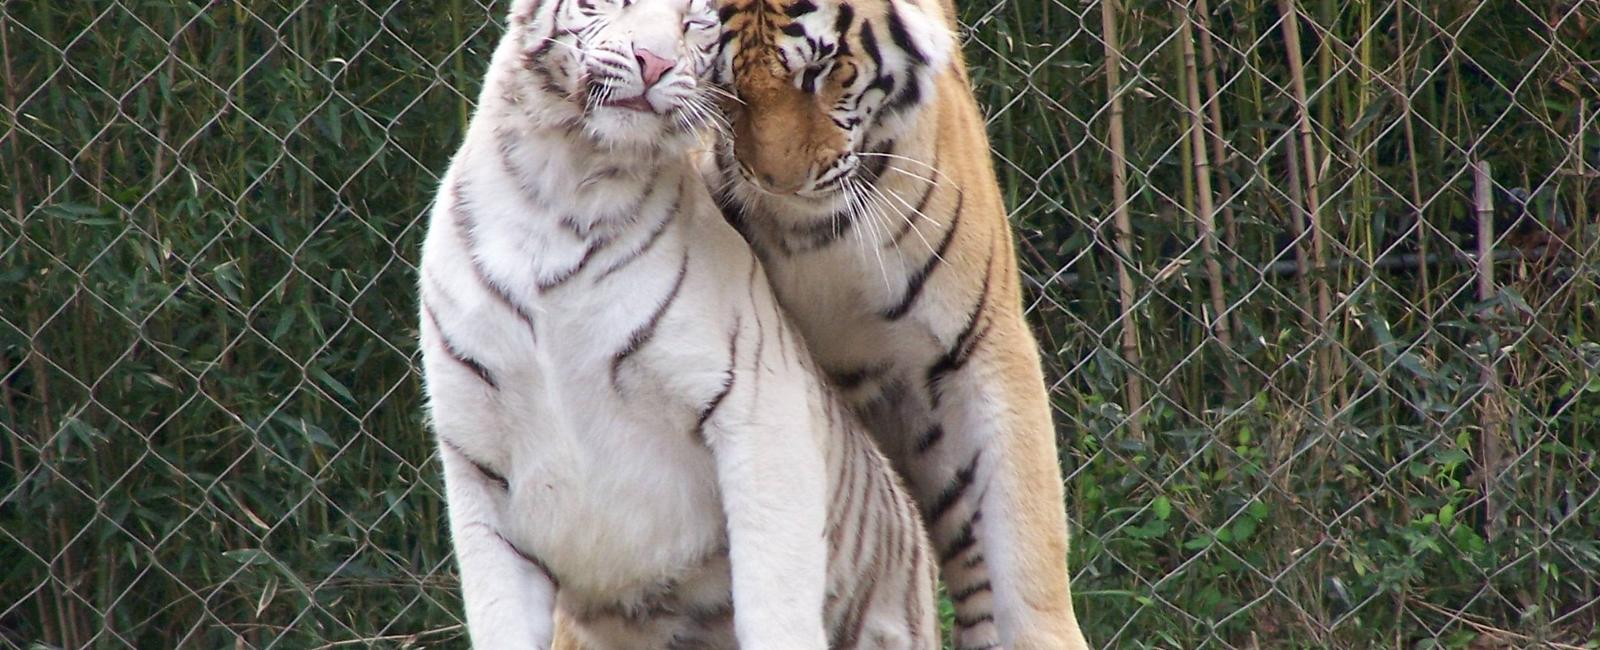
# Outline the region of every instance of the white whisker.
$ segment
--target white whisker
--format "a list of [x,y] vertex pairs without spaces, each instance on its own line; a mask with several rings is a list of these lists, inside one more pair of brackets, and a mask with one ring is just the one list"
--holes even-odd
[[735,102],[741,105],[745,105],[745,102],[733,94],[721,88],[709,84],[704,86],[705,89],[718,95],[724,98]]
[[873,250],[886,293],[892,291],[892,286],[879,246],[869,243],[863,231],[868,226],[867,221],[875,219],[869,211],[862,189],[858,183],[848,182],[842,185],[846,202],[846,210],[857,224],[856,231],[856,241],[863,248],[869,248]]
[[[928,163],[914,158],[897,154],[878,152],[857,152],[861,156],[872,156],[907,161],[918,165],[932,172],[940,178],[941,182],[948,181],[955,185],[954,180],[949,178],[943,171]],[[909,173],[904,170],[900,170],[904,173]]]
[[705,131],[710,131],[722,135],[726,134],[724,127],[719,123],[711,119],[703,107],[692,102],[684,102],[683,107],[684,113],[691,117],[698,130]]
[[928,184],[937,185],[938,183],[932,179],[906,170],[896,166],[889,166],[886,171],[894,171],[918,180]]
[[712,131],[721,136],[725,136],[730,132],[731,128],[722,117],[720,112],[711,107],[701,94],[690,93],[679,98],[681,112],[686,120],[684,123],[700,130]]
[[[891,232],[889,218],[880,205],[872,211],[875,233],[881,225],[881,233],[873,240],[879,240],[885,235]],[[882,246],[874,241],[872,247],[880,272],[884,279],[886,292],[893,290],[888,278],[888,274],[883,256]],[[871,194],[866,193],[868,188],[861,188],[861,192],[866,203],[870,204]]]
[[[938,225],[938,221],[928,216],[908,203],[904,198],[893,192],[886,192],[877,188],[872,188],[877,195],[878,199],[887,203],[889,196],[896,200],[915,216],[934,224]],[[895,211],[923,244],[929,253],[938,258],[939,254],[923,234],[911,216],[897,209]],[[895,243],[898,251],[898,242]]]
[[723,194],[733,187],[738,180],[737,175],[726,173],[719,164],[716,168],[719,175],[718,181],[714,193]]
[[[918,209],[912,206],[902,197],[895,193],[894,198],[907,208],[914,215],[935,225],[939,225],[938,221],[928,216]],[[938,185],[931,181],[927,181],[931,184]],[[898,168],[890,168],[899,171]],[[935,188],[929,188],[930,192]],[[917,178],[921,178],[919,175]]]
[[725,131],[731,131],[731,126],[728,122],[726,116],[717,108],[713,102],[709,100],[703,95],[691,95],[691,101],[697,105],[702,111]]

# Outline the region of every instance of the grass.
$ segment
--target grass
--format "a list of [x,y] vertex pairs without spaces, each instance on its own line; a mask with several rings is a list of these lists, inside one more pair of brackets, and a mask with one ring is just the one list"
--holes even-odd
[[[1209,5],[1123,0],[1106,16],[1097,2],[962,3],[968,53],[1019,235],[1031,310],[1052,379],[1075,532],[1071,561],[1080,615],[1093,642],[1109,647],[1499,647],[1589,643],[1600,615],[1600,315],[1596,308],[1600,189],[1600,9],[1587,2],[1430,3],[1210,0]],[[0,552],[0,644],[81,647],[333,647],[337,644],[463,646],[437,476],[419,412],[412,285],[423,214],[468,113],[501,10],[465,0],[426,3],[132,2],[10,3],[1,11],[0,210]]]

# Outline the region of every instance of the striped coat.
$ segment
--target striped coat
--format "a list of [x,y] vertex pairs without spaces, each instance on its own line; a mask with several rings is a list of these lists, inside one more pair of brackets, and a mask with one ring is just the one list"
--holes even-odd
[[420,282],[420,325],[428,404],[443,461],[451,527],[472,641],[477,648],[547,648],[556,636],[556,612],[567,625],[562,640],[592,648],[938,648],[933,559],[916,509],[888,463],[822,376],[774,298],[759,260],[721,216],[687,155],[696,138],[694,108],[715,38],[699,21],[716,22],[703,0],[638,0],[629,4],[576,0],[516,2],[468,133],[442,182],[425,241]]

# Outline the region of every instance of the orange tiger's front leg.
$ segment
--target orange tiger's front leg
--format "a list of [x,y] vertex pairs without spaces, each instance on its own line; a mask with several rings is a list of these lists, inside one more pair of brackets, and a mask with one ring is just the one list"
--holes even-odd
[[[999,450],[1003,465],[980,507],[1010,513],[979,528],[995,542],[986,544],[995,564],[991,572],[1008,586],[995,594],[1003,602],[999,612],[1005,647],[1019,650],[1088,649],[1074,612],[1067,569],[1068,532],[1059,455],[1034,339],[1019,319],[1016,336],[1019,344],[1009,350],[997,350],[993,361],[1006,380],[986,385],[997,393],[993,399],[1007,407],[996,415],[997,431],[988,445]],[[977,409],[987,400],[980,398]]]
[[942,579],[956,610],[954,634],[956,648],[1005,648],[1011,650],[1076,650],[1088,648],[1073,610],[1066,566],[1068,539],[1058,452],[1046,392],[1032,338],[1021,318],[998,312],[984,342],[960,370],[941,379],[936,389],[941,396],[934,415],[937,425],[911,448],[908,468],[941,564]]
[[585,647],[573,631],[573,626],[570,620],[558,609],[556,614],[552,650],[584,650]]

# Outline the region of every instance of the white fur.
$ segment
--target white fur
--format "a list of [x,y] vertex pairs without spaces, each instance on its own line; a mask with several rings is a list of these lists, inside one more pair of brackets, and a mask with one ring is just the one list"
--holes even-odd
[[[748,245],[722,220],[681,146],[695,138],[673,135],[669,118],[609,108],[590,109],[547,92],[525,57],[565,24],[572,2],[522,0],[512,8],[511,30],[494,55],[477,112],[436,201],[423,253],[421,338],[428,401],[443,456],[451,525],[473,645],[479,649],[546,648],[551,643],[553,611],[645,610],[665,587],[683,607],[710,603],[730,590],[737,647],[755,650],[819,650],[826,647],[822,606],[830,572],[824,535],[831,472],[840,468],[839,431],[828,424],[829,399],[796,335],[790,334]],[[680,38],[685,12],[709,11],[704,0],[638,0],[631,9],[611,5],[611,19],[549,53],[558,86],[576,93],[589,49],[649,41],[653,51],[677,46],[688,78],[704,74],[707,63],[692,51],[697,34]],[[642,647],[684,633],[681,629],[622,630],[596,625],[580,630],[593,647]],[[679,98],[651,96],[653,106],[672,106]]]

